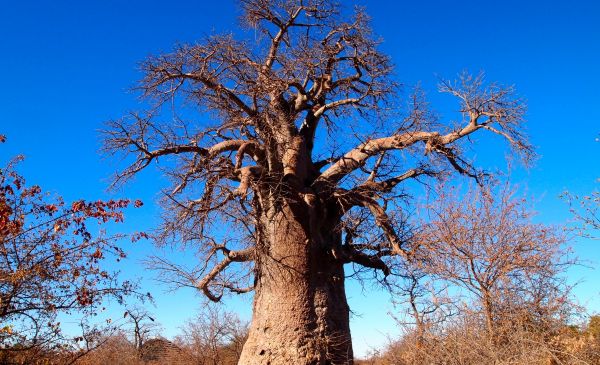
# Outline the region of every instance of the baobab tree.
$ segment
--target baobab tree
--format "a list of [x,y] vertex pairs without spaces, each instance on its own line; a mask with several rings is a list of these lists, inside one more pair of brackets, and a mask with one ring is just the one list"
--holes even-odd
[[483,77],[462,76],[457,82],[441,82],[440,91],[458,98],[461,121],[444,123],[436,119],[419,91],[413,95],[400,118],[398,85],[393,77],[391,59],[379,50],[379,41],[370,29],[368,17],[359,9],[350,14],[331,0],[241,0],[242,41],[231,35],[211,36],[196,44],[180,46],[170,53],[149,58],[141,65],[144,75],[138,87],[151,105],[148,109],[108,123],[104,144],[107,153],[123,153],[130,163],[115,177],[118,184],[156,162],[173,183],[164,193],[164,221],[153,237],[161,244],[177,242],[196,250],[202,261],[194,268],[185,268],[158,257],[151,265],[161,270],[162,278],[177,285],[196,287],[213,301],[219,301],[225,292],[242,293],[254,291],[253,316],[240,364],[330,364],[352,363],[353,356],[349,326],[349,309],[346,299],[344,265],[351,263],[389,275],[389,261],[411,256],[401,221],[399,184],[410,179],[425,178],[455,171],[479,179],[480,175],[463,151],[469,135],[482,131],[499,135],[526,159],[532,151],[523,132],[524,106],[510,88],[484,84]]

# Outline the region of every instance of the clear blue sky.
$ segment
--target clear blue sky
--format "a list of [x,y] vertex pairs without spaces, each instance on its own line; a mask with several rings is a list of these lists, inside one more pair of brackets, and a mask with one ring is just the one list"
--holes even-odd
[[[149,204],[127,216],[128,230],[142,229],[157,221],[158,209],[152,204],[162,183],[155,173],[145,173],[118,193],[106,193],[108,178],[117,166],[115,161],[103,159],[98,155],[99,139],[97,131],[105,120],[118,117],[141,106],[133,93],[127,91],[140,76],[135,66],[148,55],[170,50],[175,43],[192,42],[208,34],[235,29],[237,11],[234,1],[133,0],[73,1],[16,1],[0,0],[0,133],[8,135],[8,141],[0,150],[1,161],[22,152],[27,158],[20,171],[31,181],[61,194],[68,200],[81,198],[94,199],[117,195],[143,199]],[[465,69],[476,72],[484,69],[489,79],[515,85],[528,102],[528,131],[541,157],[531,170],[516,169],[514,178],[538,198],[539,220],[546,222],[560,222],[568,217],[567,208],[556,196],[566,188],[580,194],[599,188],[596,180],[600,175],[600,144],[594,141],[600,131],[600,3],[592,0],[572,2],[562,1],[373,1],[363,1],[372,17],[375,31],[384,38],[383,49],[393,57],[399,79],[410,86],[420,80],[435,101],[436,76],[451,77]],[[385,332],[393,331],[393,323],[385,314],[390,308],[385,294],[368,290],[364,293],[352,284],[349,289],[350,303],[356,314],[352,322],[357,355],[363,355],[367,347],[383,344]],[[187,290],[164,295],[161,288],[147,278],[143,282],[157,296],[157,307],[152,310],[163,324],[167,335],[175,334],[179,325],[200,307],[200,299]],[[599,287],[600,275],[596,269],[573,270],[572,280],[585,279],[577,292],[583,302],[600,311]],[[129,247],[131,259],[123,269],[125,275],[139,274],[141,267],[136,261],[153,250],[147,243]],[[598,263],[600,256],[597,244],[582,241],[575,247],[580,256]],[[494,146],[479,146],[478,153],[501,161],[505,153]],[[230,306],[247,318],[250,310],[249,300],[233,300]]]

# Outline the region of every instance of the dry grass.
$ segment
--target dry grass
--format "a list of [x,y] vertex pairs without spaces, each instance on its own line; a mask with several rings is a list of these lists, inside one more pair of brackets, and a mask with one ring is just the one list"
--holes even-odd
[[600,364],[600,338],[588,331],[581,331],[568,326],[546,330],[524,326],[520,323],[507,323],[502,326],[496,338],[490,338],[482,322],[472,318],[466,318],[434,333],[429,333],[420,342],[415,332],[409,332],[399,340],[390,343],[385,350],[361,363],[372,365],[477,365],[485,364],[506,365],[591,365]]

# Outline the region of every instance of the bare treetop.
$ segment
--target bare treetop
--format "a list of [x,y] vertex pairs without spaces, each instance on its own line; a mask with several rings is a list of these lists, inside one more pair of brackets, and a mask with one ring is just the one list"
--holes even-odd
[[[177,169],[167,168],[174,184],[166,199],[177,216],[167,220],[165,229],[182,233],[185,241],[206,238],[203,227],[210,212],[243,211],[234,219],[243,225],[251,224],[246,216],[254,209],[249,203],[249,191],[257,188],[295,191],[303,195],[308,188],[317,193],[327,191],[337,197],[345,212],[355,205],[371,209],[384,231],[389,231],[383,211],[376,201],[404,180],[422,175],[437,175],[445,169],[439,162],[443,159],[458,172],[476,177],[480,175],[461,153],[456,141],[482,128],[505,137],[515,150],[528,158],[532,152],[523,130],[524,104],[514,97],[512,89],[493,85],[486,87],[482,76],[474,77],[465,75],[455,82],[443,81],[439,91],[458,97],[463,121],[442,125],[436,130],[423,95],[416,94],[403,120],[386,122],[376,119],[384,107],[400,107],[397,85],[391,74],[392,66],[389,57],[378,50],[378,40],[371,31],[368,18],[360,8],[343,22],[338,5],[329,1],[241,1],[243,24],[257,33],[253,41],[238,41],[232,35],[213,36],[198,44],[180,46],[172,53],[151,58],[142,64],[144,76],[139,86],[145,96],[162,105],[179,96],[199,107],[219,122],[215,125],[180,123],[162,123],[156,120],[157,108],[110,123],[106,145],[108,152],[122,151],[136,156],[131,165],[118,175],[117,180],[129,177],[163,156],[176,156]],[[318,128],[333,130],[350,138],[359,137],[357,146],[338,157],[314,161]],[[391,126],[383,137],[362,135],[361,130],[347,130],[350,114],[366,123]],[[432,156],[423,162],[394,175],[390,174],[403,168],[398,155],[405,151]],[[359,175],[351,180],[353,187],[344,189],[335,186],[351,175]],[[200,197],[191,198],[185,192],[196,193],[203,189]]]

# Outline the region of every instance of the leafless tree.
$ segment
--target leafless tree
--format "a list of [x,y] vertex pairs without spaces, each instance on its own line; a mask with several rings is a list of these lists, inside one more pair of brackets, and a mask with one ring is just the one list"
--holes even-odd
[[[580,224],[579,231],[581,236],[594,239],[600,239],[600,193],[597,189],[587,194],[578,195],[568,191],[565,191],[561,196],[569,205],[570,211],[575,218],[576,222]],[[600,138],[597,137],[594,141],[599,142]],[[600,178],[598,178],[596,182],[600,182]]]
[[[421,245],[419,249],[427,258],[427,270],[441,279],[449,282],[469,292],[480,306],[489,338],[494,339],[501,333],[502,323],[523,323],[540,328],[564,314],[568,301],[569,289],[561,275],[565,269],[576,263],[565,246],[568,239],[566,228],[532,223],[533,214],[524,198],[517,198],[507,185],[493,189],[473,189],[461,195],[457,190],[447,189],[425,208],[424,228],[417,239]],[[566,322],[564,317],[558,321],[562,324]]]
[[102,365],[106,364],[117,365],[141,365],[144,363],[140,358],[138,350],[134,346],[132,342],[127,338],[127,334],[123,331],[117,331],[117,332],[106,334],[102,334],[102,337],[98,340],[102,343],[92,351],[79,358],[75,363],[78,365]]
[[415,345],[419,348],[427,338],[436,335],[432,333],[451,317],[457,313],[455,299],[448,292],[448,282],[440,279],[424,269],[419,267],[418,261],[413,258],[401,271],[397,280],[391,281],[395,307],[404,310],[400,315],[393,315],[399,325],[408,330],[415,339]]
[[581,236],[589,238],[600,239],[600,191],[594,191],[589,194],[581,196],[566,192],[562,194],[562,198],[568,202],[570,210],[577,222],[581,223],[580,230]]
[[532,155],[523,126],[524,105],[511,89],[484,82],[483,76],[464,75],[456,82],[442,81],[439,91],[456,98],[459,110],[456,121],[440,121],[429,108],[422,92],[417,92],[406,102],[402,102],[389,57],[379,50],[380,41],[371,30],[368,16],[360,9],[350,12],[331,0],[241,0],[243,40],[229,35],[211,36],[196,44],[179,46],[171,53],[149,58],[142,66],[144,76],[138,88],[151,104],[147,111],[109,122],[105,135],[105,151],[123,154],[130,163],[117,176],[116,183],[126,180],[155,162],[173,183],[164,193],[164,221],[154,236],[158,243],[177,243],[196,249],[201,263],[195,268],[182,267],[163,258],[155,258],[152,266],[162,271],[162,278],[177,285],[199,288],[210,300],[219,301],[225,292],[242,293],[254,291],[254,315],[240,363],[305,364],[351,363],[353,357],[349,326],[349,311],[344,288],[344,265],[350,263],[389,274],[389,260],[410,256],[401,223],[402,181],[457,172],[482,181],[483,174],[472,165],[466,150],[474,133],[487,132],[501,137],[526,160]]
[[[406,365],[411,364],[590,364],[596,363],[599,355],[597,342],[593,337],[573,325],[581,313],[581,308],[571,300],[570,288],[564,281],[564,271],[576,262],[570,255],[566,241],[573,232],[562,227],[537,224],[532,221],[534,214],[526,199],[519,198],[509,185],[471,189],[452,188],[442,185],[437,196],[418,210],[421,214],[419,228],[413,238],[414,254],[404,269],[404,279],[397,288],[414,319],[416,330],[405,332],[403,336],[389,345],[387,349],[369,360],[374,364]],[[445,282],[453,294],[451,305],[456,311],[452,316],[424,327],[422,319],[435,307],[424,289],[430,279],[441,289]],[[420,325],[428,331],[419,330]]]
[[132,326],[133,338],[133,346],[139,351],[146,340],[156,335],[160,328],[160,326],[146,309],[139,307],[128,308],[124,313],[124,318],[128,319],[129,324]]
[[193,356],[198,365],[232,365],[237,364],[240,357],[243,345],[247,338],[248,328],[234,313],[224,311],[218,307],[212,306],[207,306],[203,312],[196,318],[187,322],[182,329],[182,333],[178,338],[176,342],[183,348],[188,350]]

